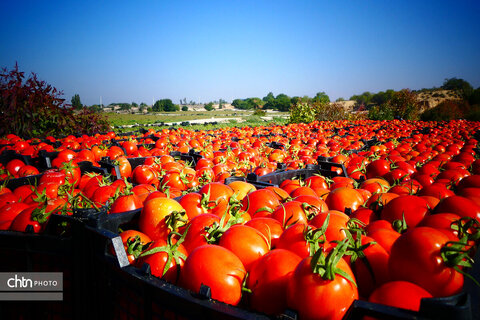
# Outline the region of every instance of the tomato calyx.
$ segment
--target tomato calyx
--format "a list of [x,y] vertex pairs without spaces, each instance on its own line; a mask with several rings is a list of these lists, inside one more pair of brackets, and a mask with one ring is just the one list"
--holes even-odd
[[480,238],[480,222],[474,218],[470,217],[463,217],[451,223],[451,229],[458,232],[458,238],[463,239],[466,235],[468,241],[472,241],[477,242]]
[[318,274],[325,280],[335,280],[336,275],[340,275],[356,286],[355,280],[343,270],[337,267],[338,263],[346,253],[348,245],[348,239],[345,239],[339,242],[326,256],[324,250],[318,250],[313,256],[311,262],[311,268],[313,273]]
[[402,213],[402,220],[397,219],[392,222],[392,226],[394,230],[401,234],[402,233],[403,233],[408,230],[408,226],[405,219],[405,215],[406,214]]
[[451,268],[460,273],[464,276],[467,277],[479,287],[480,287],[480,283],[471,275],[464,271],[463,268],[472,268],[474,263],[472,256],[475,248],[474,246],[468,246],[468,235],[466,235],[459,241],[450,241],[446,242],[444,246],[440,250],[440,255],[446,265]]
[[[177,279],[179,278],[181,269],[181,263],[180,259],[185,261],[187,257],[177,249],[184,240],[188,231],[188,226],[184,233],[180,234],[176,232],[172,232],[168,235],[167,240],[167,245],[153,248],[142,253],[138,256],[139,258],[154,254],[156,253],[163,252],[167,253],[167,260],[163,271],[162,272],[162,278],[166,274],[170,267],[172,259],[175,263],[177,274]],[[180,237],[174,244],[173,242],[174,237]]]
[[176,233],[179,229],[180,228],[186,225],[188,221],[188,219],[184,218],[186,216],[186,212],[187,211],[184,210],[180,211],[174,211],[165,217],[165,223],[167,227],[170,231],[172,234],[172,232]]
[[354,238],[350,229],[344,229],[346,236],[347,243],[347,247],[345,255],[350,256],[350,263],[353,267],[358,259],[362,260],[370,274],[374,282],[376,281],[375,274],[371,265],[364,251],[369,247],[377,243],[376,241],[372,241],[362,245],[362,232],[359,228],[355,230],[355,236]]
[[31,212],[31,218],[33,221],[37,221],[38,223],[43,224],[47,222],[49,217],[53,212],[55,210],[52,210],[48,212],[46,211],[48,204],[46,201],[43,205],[36,208]]
[[152,242],[146,243],[142,243],[141,240],[140,236],[136,235],[135,237],[129,237],[126,242],[127,250],[126,249],[127,255],[131,255],[136,259],[149,247]]

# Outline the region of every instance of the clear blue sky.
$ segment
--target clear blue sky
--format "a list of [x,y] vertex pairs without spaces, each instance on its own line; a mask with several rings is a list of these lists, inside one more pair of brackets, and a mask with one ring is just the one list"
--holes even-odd
[[480,87],[480,0],[395,1],[391,0],[368,1],[265,1],[233,0],[211,1],[206,0],[176,1],[159,0],[125,1],[39,1],[4,1],[0,2],[0,66],[12,68],[17,60],[22,71],[37,73],[41,79],[62,90],[67,101],[77,92],[84,104],[104,103],[119,102],[152,103],[152,99],[169,98],[178,103],[181,98],[202,102],[224,99],[230,101],[235,98],[263,97],[270,91],[275,94],[284,93],[290,96],[312,96],[323,90],[334,100],[339,97],[349,98],[353,94],[405,88],[417,89],[441,86],[445,78],[458,77],[470,82],[475,88]]

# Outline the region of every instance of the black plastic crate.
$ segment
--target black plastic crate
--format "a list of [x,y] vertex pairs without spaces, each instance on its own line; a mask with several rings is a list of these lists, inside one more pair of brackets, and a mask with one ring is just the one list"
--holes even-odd
[[[320,161],[318,165],[307,165],[305,169],[291,170],[279,170],[272,173],[261,176],[251,173],[247,175],[247,180],[257,182],[265,182],[270,183],[276,185],[280,185],[284,181],[288,179],[305,179],[317,174],[321,175],[325,177],[332,178],[338,176],[346,176],[346,171],[343,165],[335,163],[329,162],[322,162]],[[338,174],[336,171],[332,171],[333,168],[342,168],[342,174]]]
[[82,257],[79,251],[81,244],[75,241],[76,237],[81,233],[82,228],[78,221],[70,217],[56,215],[52,215],[43,233],[38,234],[9,231],[0,231],[0,250],[2,254],[1,272],[63,272],[63,301],[0,301],[0,313],[3,319],[83,319],[86,315],[85,308],[82,302],[84,291],[82,271],[79,267],[82,262]]
[[85,231],[83,238],[89,248],[85,260],[91,265],[85,268],[91,283],[94,287],[90,289],[91,295],[89,304],[98,317],[110,319],[272,319],[268,316],[210,299],[208,287],[198,293],[194,293],[155,277],[150,274],[148,265],[142,268],[137,268],[129,265],[121,239],[118,235],[119,228],[125,230],[135,226],[140,210],[135,211],[101,216],[88,222]]
[[258,189],[262,189],[271,186],[277,187],[279,186],[271,183],[260,181],[247,180],[249,179],[245,177],[227,177],[225,180],[225,184],[227,185],[235,181],[243,181],[249,183]]

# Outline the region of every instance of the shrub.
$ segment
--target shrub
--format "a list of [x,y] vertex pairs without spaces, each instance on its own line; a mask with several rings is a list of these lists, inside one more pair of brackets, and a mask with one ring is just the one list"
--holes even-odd
[[421,120],[426,121],[446,121],[456,119],[465,118],[470,112],[470,108],[467,102],[461,101],[454,101],[448,100],[444,101],[435,107],[428,110],[424,112],[421,116]]
[[65,105],[65,99],[61,98],[62,93],[44,81],[38,79],[34,72],[26,81],[24,72],[20,72],[17,65],[9,72],[5,67],[0,72],[0,136],[10,133],[26,138],[38,136],[79,134],[80,133],[92,133],[94,129],[98,131],[104,131],[108,129],[107,121],[93,110],[83,108],[79,113],[75,113],[73,109]]
[[290,110],[290,117],[289,122],[292,123],[308,123],[313,122],[316,118],[317,113],[315,107],[310,104],[306,103],[298,102],[300,103],[294,104]]
[[349,113],[340,104],[334,103],[318,103],[314,104],[316,112],[316,120],[323,121],[329,121],[349,119]]
[[188,111],[188,107],[186,106],[182,106],[181,110],[184,111]]
[[349,119],[349,113],[339,104],[335,103],[315,102],[311,103],[303,102],[298,102],[297,104],[293,105],[290,111],[290,116],[289,123],[309,123],[316,120],[323,121],[328,121]]
[[264,110],[257,108],[256,108],[253,113],[253,115],[261,117],[266,115],[266,112]]
[[387,104],[383,104],[379,106],[375,106],[369,109],[368,115],[368,119],[373,120],[393,120],[394,118],[394,112],[392,108]]
[[214,109],[213,104],[211,101],[210,103],[209,103],[204,106],[205,110],[210,111],[212,111]]

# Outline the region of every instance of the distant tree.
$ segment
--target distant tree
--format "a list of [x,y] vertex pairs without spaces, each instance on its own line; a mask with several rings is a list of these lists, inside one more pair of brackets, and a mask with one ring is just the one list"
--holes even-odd
[[207,104],[203,107],[208,111],[212,111],[214,109],[213,104],[213,102],[211,102]]
[[467,99],[472,95],[473,91],[473,87],[466,81],[462,79],[458,79],[454,77],[455,78],[445,79],[445,80],[441,88],[445,90],[452,90],[456,91],[460,93],[464,99]]
[[128,111],[131,110],[131,105],[127,103],[122,103],[118,104],[120,105],[120,110],[124,111]]
[[89,107],[91,111],[92,110],[94,112],[99,112],[103,111],[102,107],[99,105],[95,104]]
[[372,97],[372,93],[371,93],[367,91],[359,95],[355,95],[351,96],[349,100],[354,100],[356,101],[358,105],[369,105],[371,101]]
[[384,92],[382,91],[375,94],[370,98],[370,102],[374,104],[379,105],[383,104],[392,99],[395,93],[395,91],[391,89],[388,90]]
[[291,100],[287,95],[283,94],[279,94],[275,99],[275,105],[274,109],[276,109],[280,111],[289,111],[291,106]]
[[77,94],[76,94],[72,97],[71,101],[72,107],[77,110],[82,108],[83,106],[80,100],[80,96]]
[[188,107],[185,105],[183,106],[182,106],[181,110],[184,111],[188,111]]
[[297,96],[291,98],[291,103],[292,105],[296,105],[298,103],[302,101],[302,98],[301,98]]
[[164,111],[168,112],[177,111],[179,110],[179,107],[173,104],[172,100],[170,99],[162,99],[157,101],[156,101],[152,108],[153,111],[157,112]]
[[131,105],[133,108],[137,108],[138,106],[138,104],[134,102],[132,102]]
[[340,97],[336,99],[336,103],[337,102],[345,101],[346,100],[342,97]]
[[268,96],[263,97],[263,99],[262,100],[268,103],[269,102],[275,99],[275,98],[272,92],[270,92],[266,95]]
[[314,102],[325,103],[329,103],[330,101],[330,99],[328,95],[324,92],[318,92],[314,98],[311,100]]

